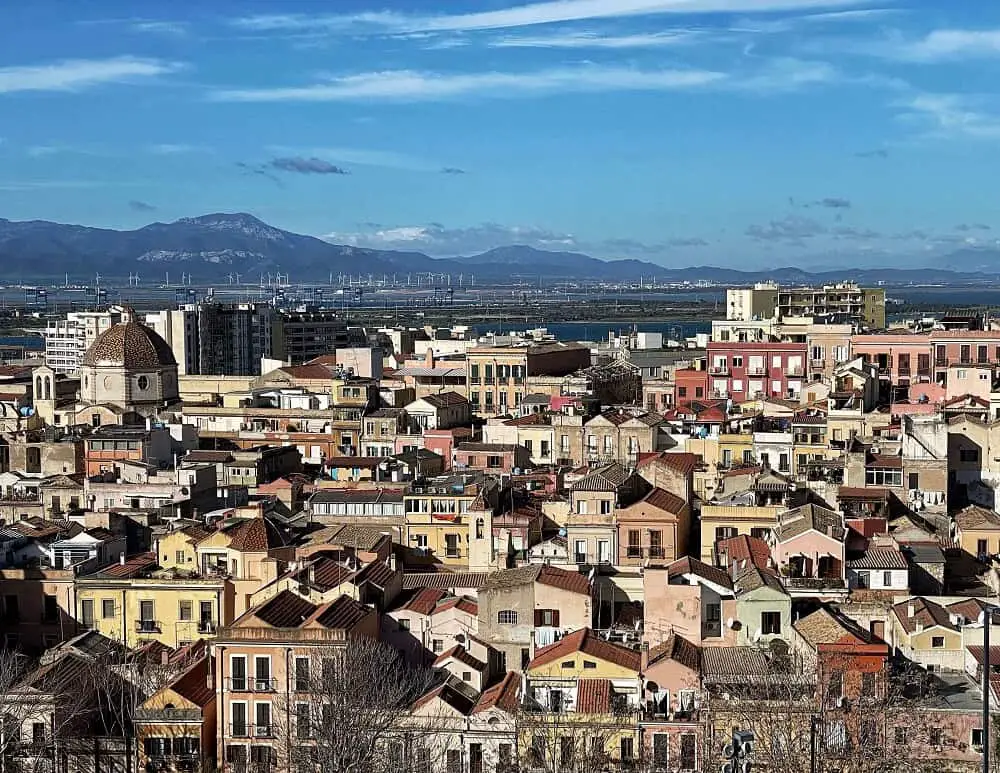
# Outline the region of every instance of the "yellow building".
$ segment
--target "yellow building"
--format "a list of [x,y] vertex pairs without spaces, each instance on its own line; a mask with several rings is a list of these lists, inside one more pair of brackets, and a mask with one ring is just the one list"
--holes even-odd
[[156,691],[135,712],[134,722],[137,738],[139,770],[215,771],[216,706],[215,691],[211,684],[210,659],[205,655],[187,668],[166,686]]
[[174,648],[186,643],[213,636],[225,606],[226,585],[222,578],[188,578],[176,576],[168,570],[159,569],[154,554],[142,554],[88,576],[78,578],[76,584],[76,617],[81,624],[131,648],[155,640]]
[[1000,514],[992,510],[975,505],[971,505],[958,512],[954,517],[956,528],[955,539],[965,552],[973,556],[995,555],[1000,553]]
[[588,628],[571,633],[553,644],[538,649],[525,671],[527,709],[522,726],[522,744],[536,763],[546,768],[565,764],[568,760],[619,761],[624,764],[636,761],[639,755],[638,728],[631,715],[640,708],[642,698],[641,657],[638,651],[601,640]]
[[404,497],[406,547],[413,551],[413,560],[459,568],[487,568],[491,565],[493,552],[491,506],[485,504],[492,491],[486,491],[485,479],[480,475],[453,475],[430,479],[415,485]]
[[714,565],[714,545],[718,540],[734,537],[742,534],[758,537],[763,539],[777,523],[778,514],[787,509],[781,506],[755,506],[703,505],[701,512],[701,560]]

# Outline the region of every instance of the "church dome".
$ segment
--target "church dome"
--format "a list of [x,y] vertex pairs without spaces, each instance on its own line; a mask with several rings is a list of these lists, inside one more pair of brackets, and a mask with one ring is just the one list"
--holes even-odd
[[176,367],[177,363],[170,347],[163,338],[150,328],[134,321],[126,321],[113,326],[97,337],[81,360],[82,366],[121,368],[128,370],[157,370],[170,367]]

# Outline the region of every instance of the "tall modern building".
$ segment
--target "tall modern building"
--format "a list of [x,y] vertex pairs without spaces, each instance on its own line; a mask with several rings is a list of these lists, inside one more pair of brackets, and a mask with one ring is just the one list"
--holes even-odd
[[49,320],[44,332],[46,365],[57,373],[75,374],[85,353],[100,335],[122,321],[123,308],[113,305],[108,310],[91,312],[69,312],[65,319]]
[[180,375],[260,375],[262,357],[272,357],[275,329],[281,320],[278,314],[268,303],[226,303],[202,302],[195,304],[185,304],[174,310],[164,310],[146,315],[145,322],[166,341],[174,353]]
[[273,336],[272,357],[276,359],[287,360],[294,364],[300,364],[322,355],[331,353],[337,350],[363,345],[367,343],[364,331],[359,328],[349,328],[345,319],[333,311],[308,310],[282,313],[279,322],[275,327]]
[[852,281],[817,287],[783,287],[771,282],[757,283],[753,288],[736,288],[727,291],[727,319],[740,321],[785,320],[793,318],[812,318],[815,322],[831,324],[853,323],[872,329],[885,329],[885,290],[880,288],[862,288]]

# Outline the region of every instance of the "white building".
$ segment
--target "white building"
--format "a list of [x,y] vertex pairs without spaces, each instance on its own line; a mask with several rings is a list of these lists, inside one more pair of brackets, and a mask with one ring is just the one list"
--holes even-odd
[[49,321],[43,334],[45,341],[45,364],[57,373],[75,374],[83,356],[98,337],[113,326],[121,322],[123,309],[117,306],[113,306],[104,311],[88,312],[71,312],[63,319]]

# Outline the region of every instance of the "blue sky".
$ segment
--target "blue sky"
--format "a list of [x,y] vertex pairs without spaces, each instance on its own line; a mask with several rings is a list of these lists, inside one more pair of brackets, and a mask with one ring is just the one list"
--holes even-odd
[[158,2],[36,0],[0,8],[0,218],[55,220],[123,229],[215,211],[247,211],[279,227],[347,243],[455,256],[511,243],[649,260],[666,265],[943,265],[940,258],[961,247],[993,248],[1000,238],[996,183],[1000,172],[1000,4],[986,0],[826,0],[558,0],[521,4],[508,0],[365,0]]

